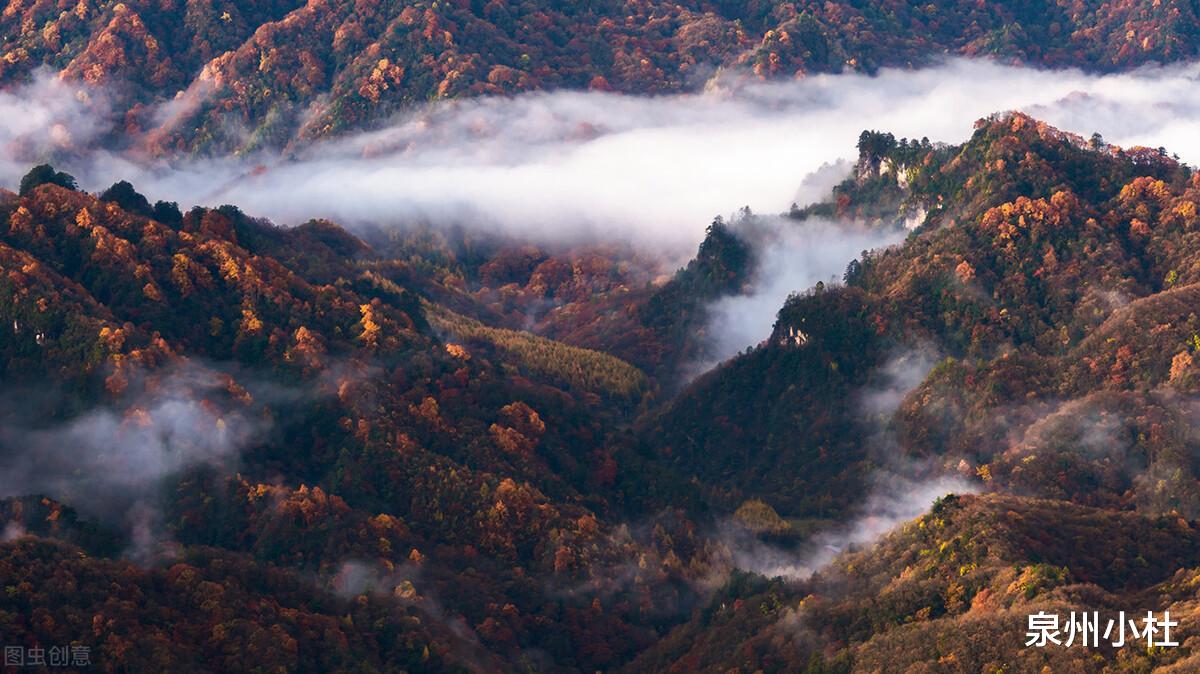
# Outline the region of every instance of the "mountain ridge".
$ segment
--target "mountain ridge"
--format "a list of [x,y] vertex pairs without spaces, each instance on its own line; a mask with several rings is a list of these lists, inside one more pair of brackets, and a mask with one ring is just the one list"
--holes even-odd
[[[763,244],[732,223],[714,223],[691,265],[657,280],[622,247],[556,249],[507,240],[414,230],[358,236],[325,221],[284,229],[228,206],[181,211],[143,199],[130,184],[89,195],[53,169],[39,167],[0,207],[0,372],[54,402],[14,395],[0,426],[0,462],[26,482],[1,508],[0,572],[7,588],[0,637],[17,644],[80,640],[107,666],[187,668],[203,647],[222,653],[221,668],[251,654],[266,666],[315,671],[365,659],[383,668],[724,671],[734,666],[775,671],[864,671],[957,658],[955,667],[975,671],[1014,656],[1023,668],[1090,671],[1180,670],[1195,660],[1190,647],[1142,653],[1020,649],[1022,611],[1154,606],[1195,627],[1200,469],[1192,454],[1199,322],[1190,308],[1200,270],[1200,176],[1159,151],[1116,148],[1058,131],[1020,112],[984,118],[960,146],[908,141],[869,131],[861,138],[859,167],[822,202],[769,221],[784,230],[824,216],[882,228],[924,216],[903,242],[849,263],[842,282],[821,283],[784,301],[769,339],[688,382],[653,356],[696,353],[695,328],[711,301],[752,290]],[[836,546],[836,554],[812,558],[805,550],[870,510],[870,493],[887,493],[889,470],[914,481],[951,476],[967,493],[876,515],[899,526],[875,544]],[[123,470],[85,471],[93,457],[156,456],[166,436],[182,455],[129,484]],[[820,559],[813,576],[772,578],[741,570],[757,554],[778,556],[796,568]],[[66,593],[89,582],[103,583],[126,600]],[[186,651],[163,650],[164,624],[184,632]],[[1076,540],[1105,540],[1106,550],[1076,546]],[[47,582],[21,580],[25,567]]]
[[1006,59],[1035,65],[1108,71],[1193,58],[1200,20],[1192,3],[1170,0],[1150,5],[1094,0],[1085,3],[1033,2],[1012,6],[946,0],[915,7],[878,3],[634,1],[586,5],[507,1],[258,3],[248,7],[224,0],[109,0],[67,8],[33,0],[9,3],[0,17],[0,84],[11,86],[45,66],[66,80],[111,87],[122,137],[133,136],[152,154],[252,152],[369,128],[392,115],[431,100],[568,88],[651,94],[697,90],[719,69],[740,69],[762,78],[926,65],[945,54]]

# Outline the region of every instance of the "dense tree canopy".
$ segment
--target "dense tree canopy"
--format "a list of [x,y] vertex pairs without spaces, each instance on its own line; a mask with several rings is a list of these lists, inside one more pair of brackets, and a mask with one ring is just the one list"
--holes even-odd
[[[21,493],[0,501],[0,641],[17,644],[78,643],[105,669],[340,670],[354,665],[381,670],[871,671],[952,659],[970,672],[1015,665],[1039,671],[1188,669],[1193,649],[1109,651],[1023,650],[1020,623],[1030,610],[1164,608],[1195,629],[1200,503],[1194,410],[1200,342],[1200,177],[1156,148],[1120,148],[1062,132],[1020,113],[980,119],[970,140],[953,146],[866,132],[854,171],[824,202],[779,216],[780,228],[831,215],[872,227],[915,226],[901,245],[864,253],[838,282],[801,290],[780,306],[770,339],[690,381],[679,366],[704,357],[707,306],[753,287],[761,262],[760,217],[746,210],[711,224],[694,260],[671,275],[645,253],[617,245],[550,245],[425,226],[356,235],[323,220],[285,229],[229,206],[190,209],[150,202],[124,181],[94,196],[48,165],[34,168],[17,193],[0,194],[0,465],[16,474],[30,455],[62,480],[30,480]],[[812,578],[769,578],[737,569],[749,549],[799,555],[835,522],[853,517],[885,461],[959,479],[978,494],[945,498],[871,547],[838,548]],[[116,461],[111,470],[84,471],[93,456]]]
[[[123,138],[142,136],[160,152],[247,150],[288,145],[291,140],[318,138],[369,125],[427,100],[561,88],[657,93],[696,89],[718,68],[736,68],[764,78],[921,65],[948,53],[1104,71],[1196,57],[1200,23],[1195,5],[1177,0],[1148,3],[1110,1],[993,3],[940,0],[930,3],[643,0],[567,3],[539,0],[330,2],[303,3],[293,0],[247,3],[221,1],[102,0],[68,7],[50,2],[11,2],[0,17],[0,84],[13,84],[48,66],[69,80],[111,87],[124,121]],[[170,115],[157,115],[153,104],[174,100]]]

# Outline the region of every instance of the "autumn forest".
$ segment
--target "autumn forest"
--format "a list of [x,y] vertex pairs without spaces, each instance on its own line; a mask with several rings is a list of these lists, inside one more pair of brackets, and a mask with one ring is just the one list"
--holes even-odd
[[[1200,127],[1200,5],[1175,0],[986,2],[569,0],[269,0],[9,0],[0,12],[0,630],[6,672],[765,672],[842,673],[1195,672],[1200,667]],[[1030,644],[1030,615],[1169,613],[1176,644]]]

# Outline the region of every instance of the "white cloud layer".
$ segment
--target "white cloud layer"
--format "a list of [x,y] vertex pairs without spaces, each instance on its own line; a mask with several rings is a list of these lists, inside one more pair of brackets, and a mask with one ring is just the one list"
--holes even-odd
[[[51,158],[93,191],[125,178],[153,199],[176,200],[185,206],[230,203],[287,225],[322,216],[346,225],[467,224],[543,242],[590,240],[632,242],[684,260],[693,253],[712,217],[746,205],[760,213],[775,213],[824,198],[835,180],[848,172],[859,133],[865,128],[890,131],[897,136],[958,143],[969,136],[976,118],[1015,108],[1085,136],[1097,131],[1116,145],[1163,146],[1200,165],[1200,62],[1100,76],[1074,70],[1048,71],[954,58],[937,67],[913,71],[883,70],[877,75],[818,75],[799,81],[767,83],[730,77],[698,94],[646,97],[594,92],[531,93],[511,98],[484,98],[434,104],[397,119],[387,128],[310,146],[288,160],[264,156],[145,164],[105,149],[120,116],[103,91],[84,91],[46,74],[20,89],[0,93],[0,184],[14,186],[31,164]],[[718,361],[765,338],[786,294],[838,275],[860,250],[897,239],[823,222],[789,233],[764,253],[754,290],[715,305],[711,329]]]
[[1115,144],[1164,146],[1200,164],[1200,64],[1186,64],[1101,76],[1072,71],[1046,71],[958,59],[936,67],[913,71],[884,70],[874,77],[858,74],[824,75],[783,83],[732,81],[697,94],[642,98],[595,92],[533,93],[512,98],[478,99],[436,104],[400,119],[385,129],[311,147],[289,162],[271,158],[184,162],[172,167],[139,165],[95,147],[116,118],[101,92],[85,94],[47,77],[0,98],[0,179],[12,186],[33,161],[67,149],[74,157],[59,163],[94,190],[126,177],[151,197],[211,205],[227,202],[287,224],[322,215],[349,225],[361,222],[386,225],[413,219],[468,222],[550,240],[588,236],[659,246],[687,254],[693,250],[711,217],[747,204],[759,212],[778,212],[824,195],[797,186],[823,164],[853,157],[858,134],[866,127],[951,143],[965,140],[975,119],[997,111],[1021,108],[1061,128],[1087,135],[1097,130]]

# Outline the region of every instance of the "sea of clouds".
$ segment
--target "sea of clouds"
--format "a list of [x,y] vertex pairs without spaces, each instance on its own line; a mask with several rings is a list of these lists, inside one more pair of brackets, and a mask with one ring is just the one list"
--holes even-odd
[[824,197],[829,180],[804,181],[819,168],[854,159],[857,137],[863,129],[887,130],[899,136],[957,143],[970,136],[974,120],[998,111],[1021,109],[1058,127],[1087,136],[1096,131],[1118,145],[1164,146],[1188,161],[1200,162],[1200,63],[1145,68],[1122,74],[1094,75],[1075,70],[1050,71],[953,58],[936,67],[914,70],[885,69],[876,74],[815,75],[802,80],[766,83],[727,75],[699,93],[646,97],[597,92],[556,92],[436,103],[400,116],[383,128],[303,147],[287,158],[271,155],[179,161],[142,161],[106,150],[101,142],[123,116],[108,94],[44,74],[0,97],[0,183],[12,187],[34,161],[54,157],[90,190],[127,178],[149,197],[203,205],[233,204],[288,225],[323,216],[345,224],[386,225],[411,221],[467,223],[542,240],[619,239],[687,255],[693,251],[711,217],[748,205],[757,212],[774,213]]

